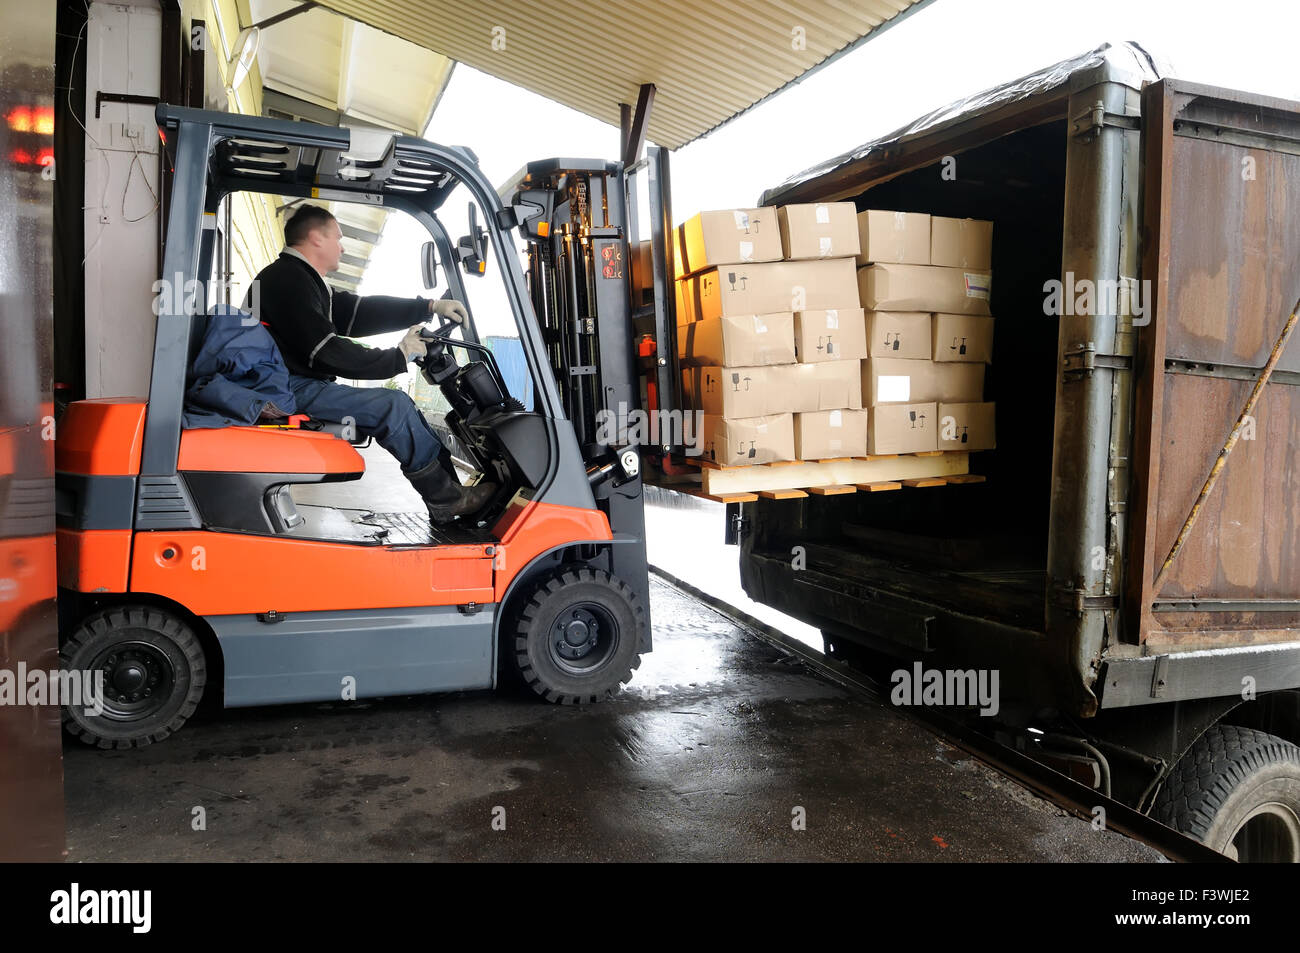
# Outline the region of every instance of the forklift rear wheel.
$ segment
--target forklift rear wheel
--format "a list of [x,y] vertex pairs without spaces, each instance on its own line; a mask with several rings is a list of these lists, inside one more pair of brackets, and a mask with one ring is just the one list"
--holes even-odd
[[559,571],[536,586],[522,608],[515,634],[515,665],[526,684],[549,701],[561,704],[592,703],[613,695],[640,664],[640,646],[645,625],[645,612],[632,588],[604,571],[582,568]]
[[1153,817],[1240,862],[1300,862],[1300,747],[1262,731],[1229,725],[1217,725],[1209,729],[1175,765],[1151,808]]
[[193,630],[176,616],[154,607],[128,606],[108,609],[88,617],[69,638],[60,652],[61,667],[67,672],[102,673],[102,694],[94,700],[100,704],[63,705],[62,716],[65,729],[85,742],[103,748],[138,748],[162,740],[181,728],[196,709],[207,679],[204,652]]

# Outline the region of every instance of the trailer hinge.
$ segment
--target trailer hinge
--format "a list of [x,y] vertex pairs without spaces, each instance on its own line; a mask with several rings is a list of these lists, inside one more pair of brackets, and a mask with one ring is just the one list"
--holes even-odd
[[282,613],[277,610],[270,610],[263,613],[259,613],[255,616],[259,621],[265,624],[276,624],[284,621],[286,617],[284,613]]
[[1081,614],[1087,611],[1099,610],[1108,612],[1116,610],[1118,606],[1118,601],[1116,595],[1101,595],[1089,594],[1085,590],[1063,587],[1057,587],[1053,592],[1054,602],[1058,605]]
[[1063,354],[1063,375],[1066,380],[1090,377],[1094,369],[1126,370],[1132,368],[1132,355],[1099,354],[1094,342],[1086,342]]
[[1071,135],[1077,137],[1098,133],[1107,126],[1129,130],[1140,130],[1140,116],[1108,112],[1103,102],[1099,100],[1072,119]]
[[474,602],[468,602],[470,603],[462,604],[457,606],[458,611],[466,615],[473,615],[478,613],[482,608],[481,604]]
[[1167,684],[1167,676],[1169,655],[1161,655],[1156,658],[1155,662],[1150,691],[1150,697],[1158,698],[1164,695]]

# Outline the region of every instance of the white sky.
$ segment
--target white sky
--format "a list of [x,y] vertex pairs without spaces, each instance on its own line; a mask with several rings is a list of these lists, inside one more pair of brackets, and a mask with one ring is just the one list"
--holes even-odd
[[[672,153],[673,213],[678,222],[703,209],[754,206],[762,192],[793,174],[894,129],[939,106],[1089,50],[1107,41],[1135,40],[1185,79],[1300,100],[1300,81],[1294,44],[1300,33],[1300,0],[1237,0],[1232,4],[1199,0],[935,0],[928,7],[709,136]],[[471,146],[490,182],[498,186],[529,160],[556,156],[613,158],[618,152],[618,129],[461,64],[456,69],[425,135],[430,140]],[[396,214],[386,227],[360,290],[364,293],[425,294],[419,279],[419,246],[427,236],[413,221]],[[501,288],[500,268],[490,259],[486,278],[471,279],[471,302],[481,333],[516,334]],[[442,218],[454,238],[465,231],[464,197]]]

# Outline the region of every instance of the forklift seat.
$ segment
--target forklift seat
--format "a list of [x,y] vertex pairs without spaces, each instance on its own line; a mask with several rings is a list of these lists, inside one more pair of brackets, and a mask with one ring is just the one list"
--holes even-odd
[[181,472],[221,472],[299,474],[312,478],[325,474],[334,480],[359,479],[365,471],[364,460],[351,443],[332,432],[301,429],[234,426],[219,428],[186,429],[182,431],[177,467]]

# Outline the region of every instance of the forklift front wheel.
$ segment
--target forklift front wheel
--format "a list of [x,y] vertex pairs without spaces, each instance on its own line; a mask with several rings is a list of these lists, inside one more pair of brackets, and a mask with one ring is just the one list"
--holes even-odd
[[206,682],[205,658],[200,642],[190,627],[174,615],[152,606],[129,606],[106,609],[87,618],[69,638],[59,654],[62,670],[90,679],[79,704],[64,704],[61,711],[65,729],[85,742],[103,748],[141,747],[162,740],[183,726],[196,709]]
[[645,610],[630,586],[600,569],[577,568],[559,571],[536,586],[525,603],[514,636],[514,663],[526,683],[538,694],[557,704],[594,703],[615,694],[641,662],[640,646],[645,625]]

